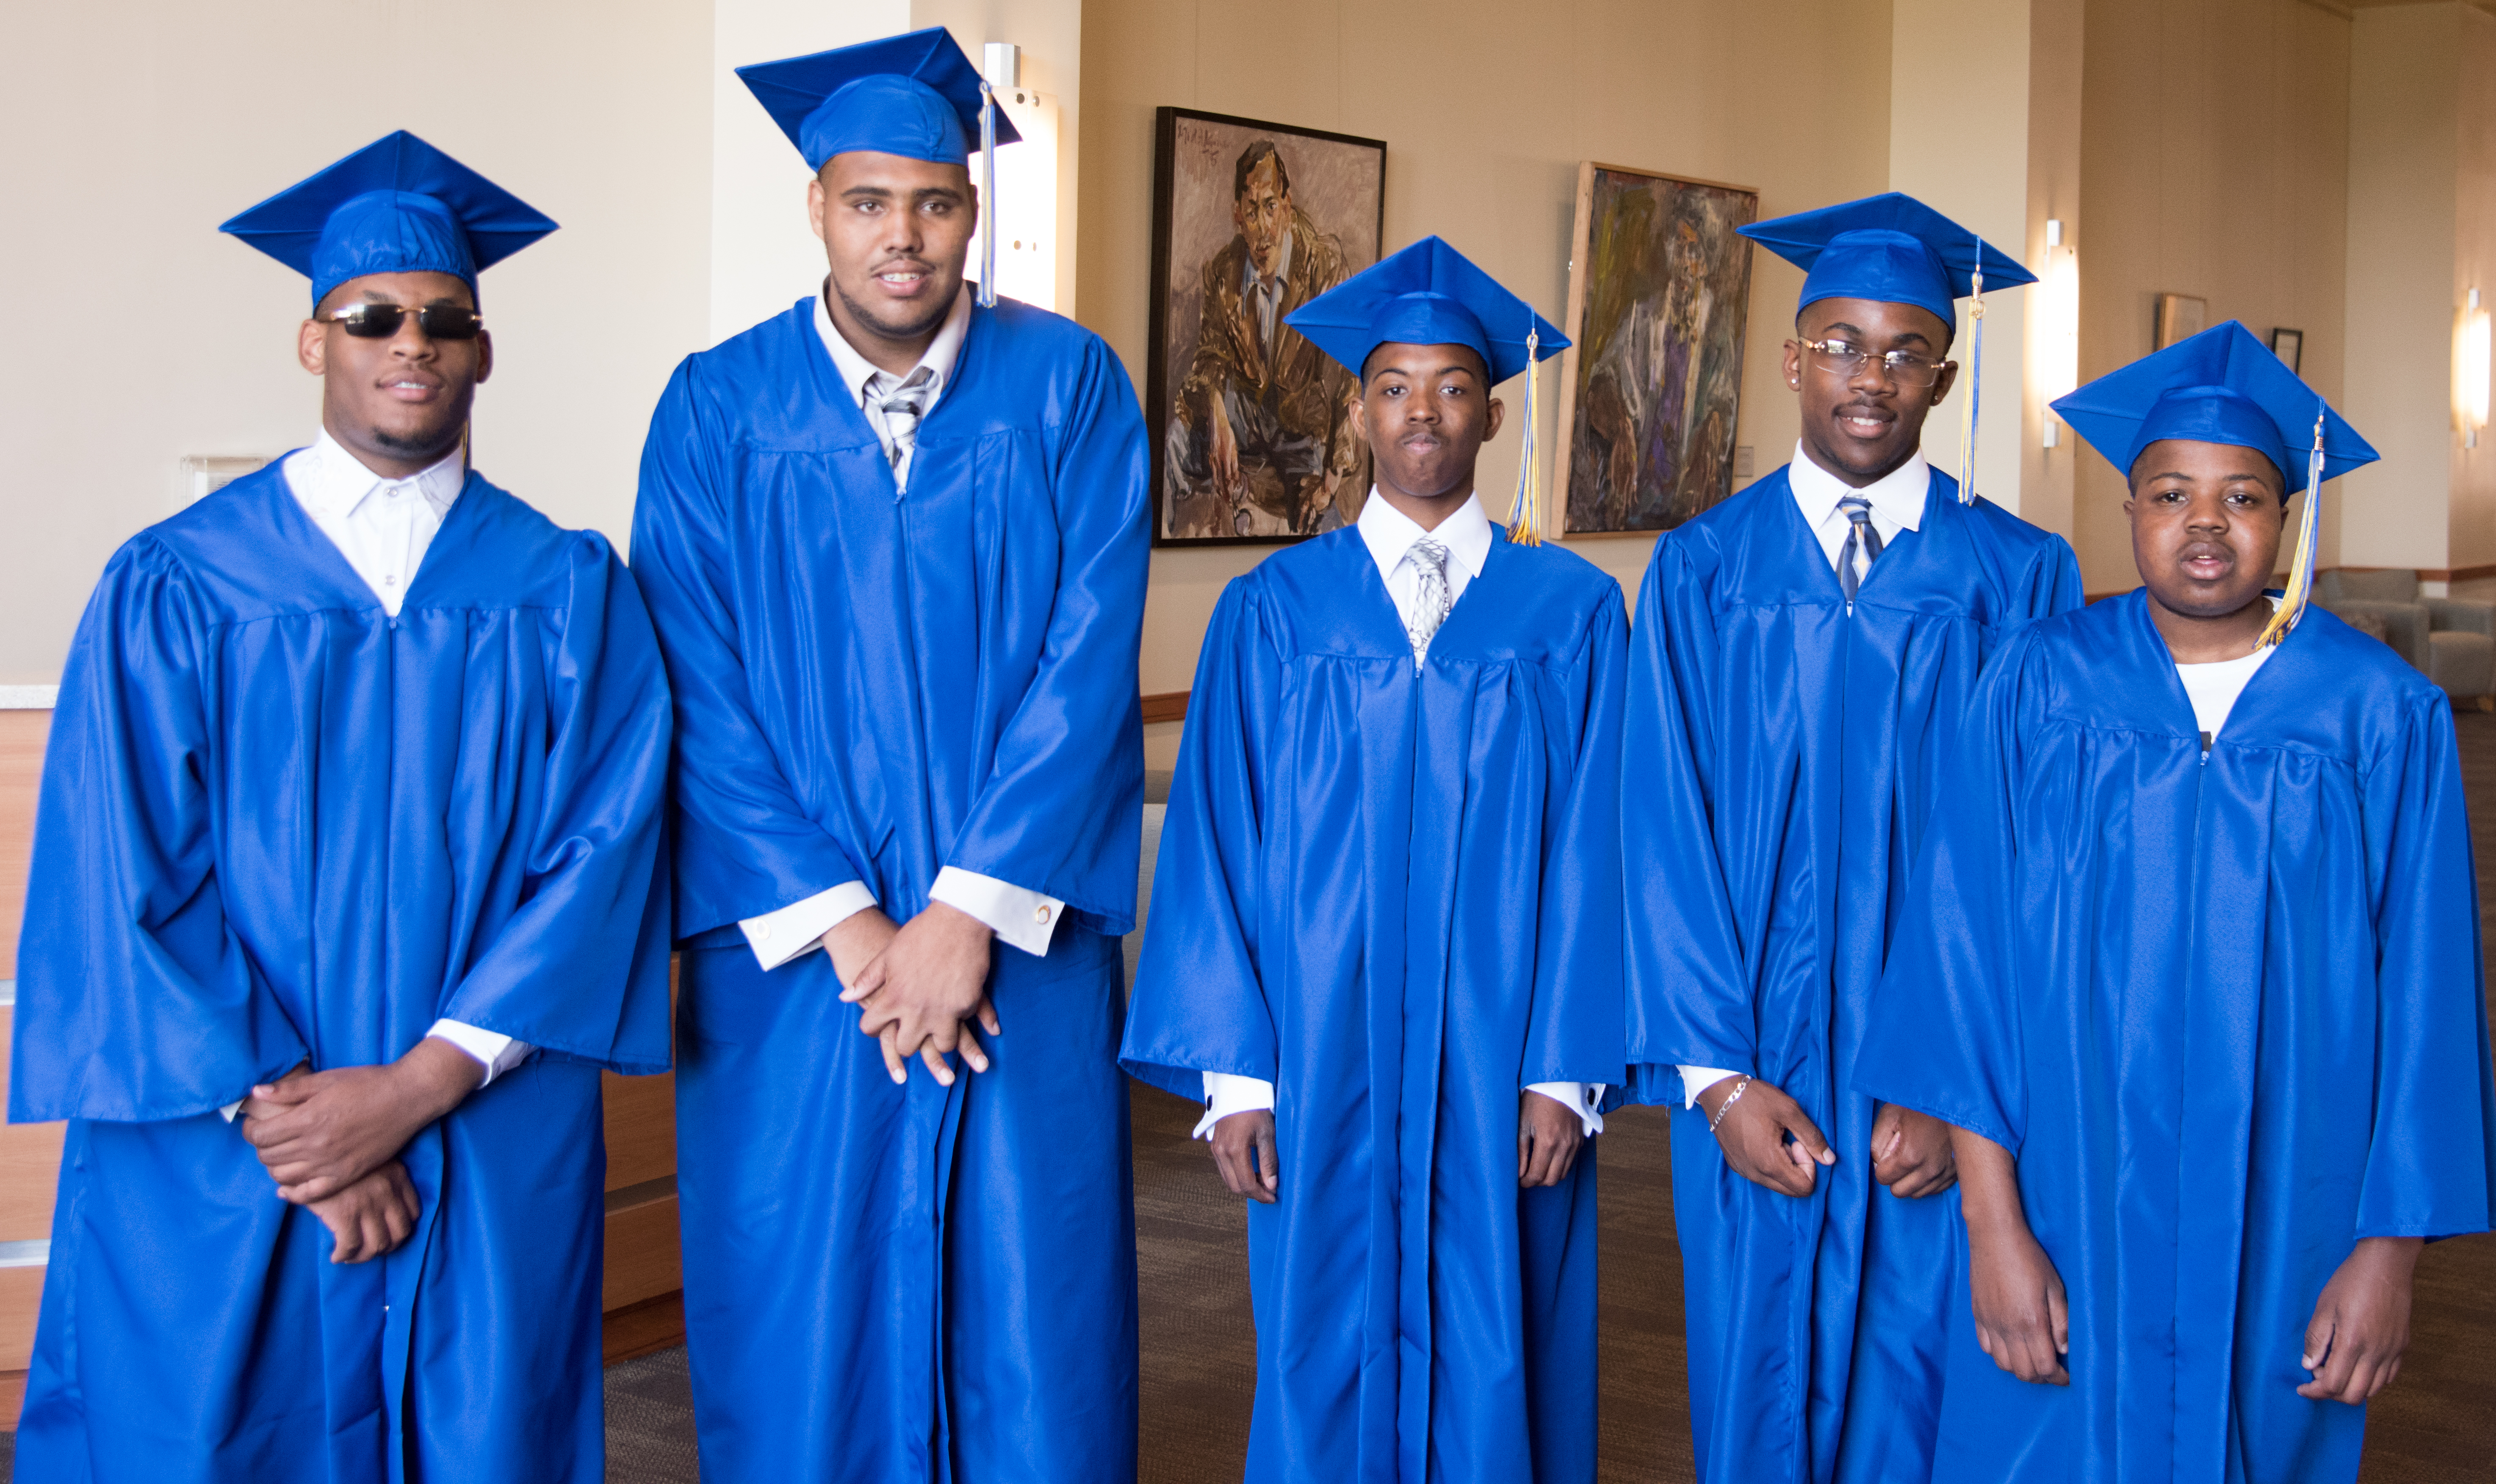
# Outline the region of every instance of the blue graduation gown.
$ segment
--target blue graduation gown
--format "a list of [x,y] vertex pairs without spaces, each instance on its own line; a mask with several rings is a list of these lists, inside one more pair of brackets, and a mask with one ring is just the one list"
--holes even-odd
[[[274,464],[131,540],[110,562],[77,632],[49,734],[21,953],[9,1106],[12,1122],[71,1120],[16,1459],[19,1478],[167,1484],[245,1479],[584,1481],[603,1478],[599,1341],[604,1167],[598,1068],[655,1073],[669,1061],[662,809],[670,723],[660,662],[637,589],[602,537],[562,530],[472,472],[392,619],[297,505]],[[422,1202],[416,1235],[389,1257],[339,1267],[319,1219],[279,1199],[252,1146],[215,1110],[304,1061],[321,1069],[386,1063],[410,1050],[442,1016],[512,1036],[543,1049],[416,1138],[400,1157]]]
[[[644,456],[633,555],[677,691],[676,934],[685,942],[677,1089],[687,1315],[703,1472],[716,1478],[831,1482],[1010,1478],[1091,1484],[1132,1476],[1136,1444],[1135,1262],[1125,1082],[1115,1067],[1123,935],[1133,927],[1143,777],[1137,662],[1148,557],[1142,421],[1125,371],[1104,342],[1068,320],[1011,301],[974,311],[952,383],[920,424],[904,494],[800,300],[792,310],[681,364],[657,410]],[[1047,955],[994,948],[992,1069],[941,1088],[920,1067],[895,1088],[822,951],[762,973],[734,923],[860,880],[897,922],[916,914],[948,863],[1065,901]]]
[[2301,1341],[2324,1284],[2364,1236],[2441,1236],[2487,1229],[2495,1135],[2472,851],[2449,710],[2443,695],[2383,645],[2313,608],[2245,689],[2205,759],[2172,660],[2137,592],[2032,628],[2004,648],[1969,711],[1967,759],[1924,857],[1853,1078],[1858,1089],[1981,1132],[2014,1153],[2029,1223],[2067,1285],[2070,1388],[2026,1384],[1998,1370],[1976,1344],[1964,1276],[1957,1281],[1937,1480],[2313,1484],[2357,1478],[2364,1409],[2298,1397]]
[[1595,1464],[1596,1230],[1593,1146],[1560,1186],[1519,1191],[1515,1147],[1520,1089],[1543,1080],[1618,1083],[1622,1076],[1617,810],[1626,636],[1619,587],[1569,551],[1497,542],[1416,670],[1411,645],[1358,532],[1347,528],[1276,554],[1226,588],[1204,641],[1155,874],[1154,904],[1122,1058],[1136,1075],[1194,1100],[1206,1069],[1273,1081],[1281,1172],[1278,1203],[1247,1205],[1251,1286],[1261,1338],[1247,1478],[1334,1484],[1593,1480]]
[[1675,1221],[1683,1260],[1696,1450],[1700,1480],[1922,1481],[1939,1400],[1942,1297],[1954,1194],[1907,1201],[1873,1183],[1868,1153],[1874,1102],[1842,1091],[1929,811],[1949,771],[1945,745],[1989,650],[2017,626],[2081,601],[2070,546],[1983,501],[1961,506],[1955,480],[1934,471],[1919,530],[1900,533],[1872,566],[1850,614],[1834,572],[1780,470],[1659,540],[1640,593],[1626,735],[1625,859],[1629,891],[1630,1062],[1644,1099],[1680,1104],[1679,1064],[1757,1074],[1794,1097],[1839,1154],[1804,1200],[1770,1191],[1732,1172],[1698,1112],[1672,1118]]

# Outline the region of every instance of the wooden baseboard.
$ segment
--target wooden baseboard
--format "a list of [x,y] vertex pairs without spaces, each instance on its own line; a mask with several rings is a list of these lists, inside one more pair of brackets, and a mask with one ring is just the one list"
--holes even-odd
[[1186,691],[1141,696],[1142,720],[1147,725],[1184,721],[1191,692]]
[[[660,1295],[604,1314],[603,1360],[608,1367],[683,1344],[685,1333],[682,1294],[680,1290]],[[0,1376],[0,1385],[6,1385],[7,1376]]]

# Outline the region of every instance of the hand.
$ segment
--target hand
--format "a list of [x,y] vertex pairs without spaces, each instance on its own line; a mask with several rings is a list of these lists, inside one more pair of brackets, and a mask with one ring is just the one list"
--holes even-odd
[[2305,1335],[2300,1365],[2315,1376],[2296,1390],[2301,1397],[2360,1405],[2386,1388],[2397,1376],[2410,1336],[2414,1270],[2423,1245],[2419,1238],[2367,1238],[2359,1241],[2324,1288]]
[[1529,1090],[1520,1095],[1518,1136],[1518,1172],[1520,1188],[1557,1186],[1569,1176],[1584,1141],[1583,1121],[1574,1109],[1543,1093]]
[[1208,460],[1210,473],[1217,487],[1227,495],[1235,495],[1241,482],[1236,439],[1220,397],[1208,398],[1207,410]]
[[[1765,1188],[1800,1198],[1812,1193],[1818,1166],[1834,1165],[1837,1158],[1810,1118],[1778,1087],[1757,1078],[1727,1077],[1699,1094],[1699,1108],[1715,1126],[1716,1136],[1730,1166],[1737,1173]],[[1719,1122],[1717,1116],[1738,1087],[1742,1095]]]
[[1940,1193],[1957,1182],[1950,1127],[1929,1116],[1890,1104],[1880,1105],[1870,1137],[1874,1178],[1898,1197],[1915,1198]]
[[402,1164],[392,1159],[328,1197],[308,1203],[307,1208],[322,1221],[333,1237],[332,1264],[356,1264],[385,1255],[406,1243],[420,1217],[419,1199]]
[[2069,1317],[2065,1285],[2025,1221],[2012,1156],[2001,1145],[1964,1129],[1953,1129],[1952,1139],[1963,1185],[1962,1211],[1969,1236],[1971,1299],[1980,1345],[1999,1368],[2025,1381],[2068,1385]]
[[899,929],[880,909],[871,907],[849,915],[824,935],[824,946],[844,988],[854,985],[869,965],[888,948]]
[[943,902],[934,902],[898,931],[839,998],[860,1007],[860,1033],[880,1037],[887,1068],[896,1085],[907,1081],[907,1058],[918,1054],[940,1085],[952,1086],[955,1075],[944,1057],[958,1050],[973,1070],[988,1070],[988,1058],[965,1023],[975,1018],[991,1036],[1002,1030],[984,988],[990,965],[992,932],[983,922]]
[[277,1083],[254,1087],[242,1107],[243,1132],[277,1184],[281,1198],[308,1206],[339,1193],[397,1157],[419,1130],[446,1115],[484,1081],[484,1068],[477,1060],[448,1041],[427,1037],[395,1063],[314,1072],[299,1067]]
[[1232,1194],[1265,1204],[1276,1204],[1279,1185],[1279,1162],[1274,1116],[1270,1109],[1255,1109],[1228,1115],[1215,1123],[1209,1141],[1213,1159]]

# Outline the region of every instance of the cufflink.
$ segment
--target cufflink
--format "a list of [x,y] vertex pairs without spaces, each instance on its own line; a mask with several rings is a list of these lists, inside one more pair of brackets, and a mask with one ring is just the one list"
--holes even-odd
[[755,931],[758,938],[767,940],[771,935],[771,928],[768,922],[758,924]]
[[1045,924],[1050,920],[1050,910],[1047,906],[1044,905],[1035,909],[1034,918],[1037,923]]

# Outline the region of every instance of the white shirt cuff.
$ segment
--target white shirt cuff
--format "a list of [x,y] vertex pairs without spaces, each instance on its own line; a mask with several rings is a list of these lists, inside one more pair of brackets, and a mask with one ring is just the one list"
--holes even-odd
[[1206,1071],[1202,1075],[1208,1109],[1191,1133],[1191,1138],[1209,1138],[1214,1126],[1223,1118],[1235,1113],[1271,1109],[1274,1105],[1274,1086],[1270,1081],[1242,1075]]
[[1529,1084],[1525,1091],[1540,1094],[1576,1112],[1581,1120],[1584,1135],[1590,1137],[1602,1133],[1605,1126],[1602,1115],[1596,1110],[1607,1085],[1556,1081]]
[[767,972],[822,946],[825,935],[856,913],[878,906],[877,898],[863,881],[852,881],[761,916],[740,920],[739,925],[762,969]]
[[486,1072],[479,1086],[480,1090],[518,1066],[535,1048],[510,1036],[449,1019],[440,1019],[429,1030],[426,1037],[443,1039],[482,1063]]
[[1743,1074],[1732,1070],[1710,1067],[1684,1066],[1676,1067],[1683,1079],[1685,1090],[1685,1107],[1695,1107],[1699,1094],[1719,1081]]
[[929,891],[930,901],[946,903],[989,926],[999,941],[1035,956],[1045,956],[1064,906],[1063,901],[985,876],[949,865],[941,868]]

